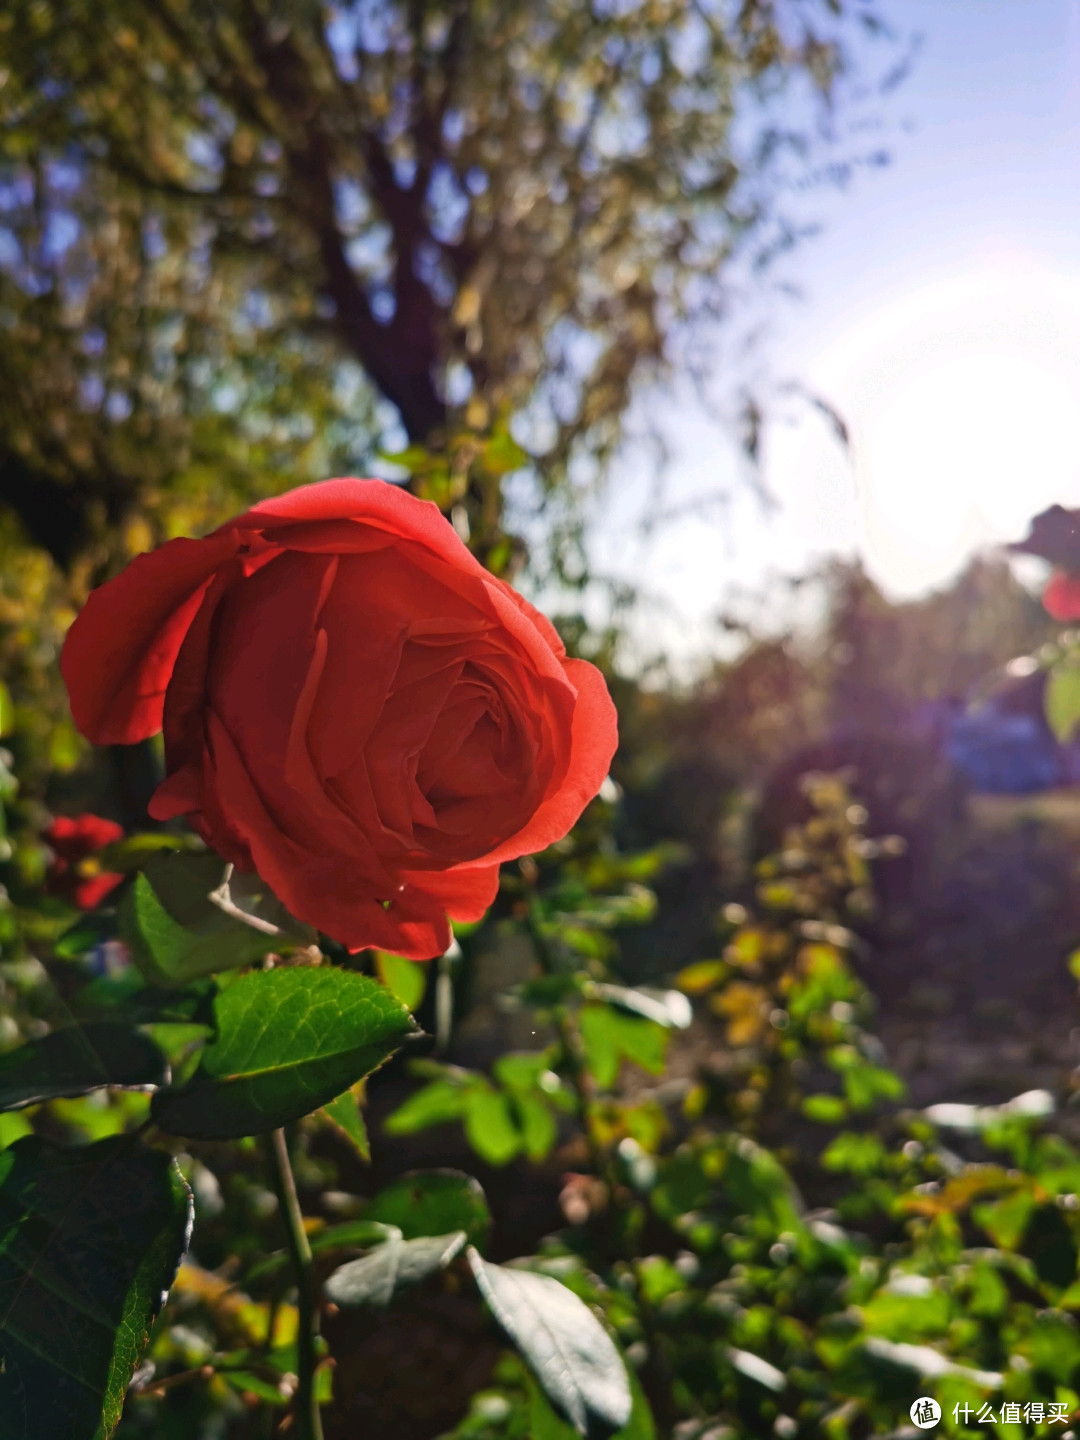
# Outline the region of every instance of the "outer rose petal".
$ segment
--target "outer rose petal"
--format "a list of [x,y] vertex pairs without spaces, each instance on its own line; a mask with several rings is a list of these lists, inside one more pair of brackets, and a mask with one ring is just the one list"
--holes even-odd
[[202,540],[177,539],[134,559],[122,573],[92,593],[67,634],[60,661],[77,729],[95,744],[134,743],[154,735],[161,729],[165,693],[180,646],[217,567],[237,550],[237,533],[220,531]]
[[492,864],[485,867],[457,868],[443,872],[404,872],[403,878],[417,889],[434,899],[454,920],[465,923],[481,919],[495,899],[499,885],[499,864]]
[[1048,613],[1056,620],[1064,622],[1080,619],[1080,575],[1074,575],[1058,570],[1052,577],[1043,593],[1043,604]]
[[262,529],[270,540],[275,540],[276,527],[304,522],[342,519],[359,521],[386,531],[393,536],[415,539],[459,570],[490,584],[492,577],[468,550],[436,505],[427,501],[420,501],[401,488],[385,482],[346,477],[301,487],[259,503],[230,525]]

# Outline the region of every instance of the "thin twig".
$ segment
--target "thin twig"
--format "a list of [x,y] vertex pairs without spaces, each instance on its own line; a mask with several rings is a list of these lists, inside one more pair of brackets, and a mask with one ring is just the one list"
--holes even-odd
[[208,899],[225,913],[260,932],[269,935],[278,935],[282,933],[280,927],[239,907],[231,897],[230,883],[234,868],[233,863],[228,863],[225,868],[225,874],[219,887],[209,893]]

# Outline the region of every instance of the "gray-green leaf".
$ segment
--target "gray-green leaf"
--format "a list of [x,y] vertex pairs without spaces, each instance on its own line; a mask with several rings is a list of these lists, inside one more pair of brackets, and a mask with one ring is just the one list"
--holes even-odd
[[463,1230],[446,1235],[405,1240],[399,1233],[393,1234],[371,1253],[342,1266],[331,1275],[324,1285],[324,1292],[331,1301],[342,1306],[371,1306],[386,1307],[401,1287],[418,1282],[448,1265],[462,1250],[467,1238]]
[[59,1149],[34,1136],[20,1140],[0,1155],[0,1434],[7,1440],[106,1440],[119,1420],[126,1390],[186,1247],[191,1221],[191,1195],[172,1159],[127,1137],[113,1137],[85,1147]]
[[[225,865],[216,855],[167,854],[151,859],[125,894],[119,908],[119,928],[141,972],[152,983],[168,986],[182,985],[195,978],[247,964],[282,946],[282,936],[264,933],[222,911],[208,896],[221,884]],[[233,880],[233,897],[243,908],[289,931],[293,940],[311,941],[315,934],[302,930],[256,877],[241,876]]]
[[151,1116],[165,1131],[201,1139],[229,1139],[277,1128],[325,1105],[384,1062],[415,1027],[406,1009],[376,980],[338,968],[301,966],[253,972],[239,978],[214,997],[215,1038],[204,1048],[200,1065],[190,1083],[181,1088],[160,1090],[154,1098]]
[[53,1098],[78,1096],[106,1086],[139,1089],[158,1087],[169,1083],[169,1067],[165,1055],[150,1039],[131,1026],[110,1021],[63,1028],[0,1055],[0,1111],[10,1111]]
[[589,1434],[595,1420],[616,1431],[628,1422],[633,1402],[625,1367],[609,1335],[585,1303],[557,1280],[534,1272],[491,1264],[470,1247],[466,1253],[478,1286],[495,1317],[530,1366],[551,1401],[583,1436]]

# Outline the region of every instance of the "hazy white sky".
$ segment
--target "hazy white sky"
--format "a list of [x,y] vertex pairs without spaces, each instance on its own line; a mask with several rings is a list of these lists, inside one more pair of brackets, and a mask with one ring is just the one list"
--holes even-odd
[[909,80],[880,106],[892,165],[862,175],[845,195],[812,197],[824,233],[793,256],[788,271],[804,290],[804,300],[774,309],[773,373],[799,378],[834,404],[851,426],[852,450],[846,455],[824,420],[809,410],[769,429],[765,442],[764,481],[778,503],[769,514],[735,479],[736,461],[715,428],[688,403],[673,405],[669,499],[673,504],[729,484],[735,492],[727,514],[715,524],[688,519],[641,543],[633,535],[647,489],[648,466],[628,455],[596,524],[602,553],[614,569],[643,577],[671,605],[669,643],[694,649],[710,640],[709,615],[739,590],[761,590],[770,575],[802,573],[828,554],[861,554],[875,579],[894,597],[917,595],[950,579],[976,548],[1020,535],[1029,516],[1053,501],[1080,506],[1080,0],[885,0],[897,28],[922,35],[922,48]]

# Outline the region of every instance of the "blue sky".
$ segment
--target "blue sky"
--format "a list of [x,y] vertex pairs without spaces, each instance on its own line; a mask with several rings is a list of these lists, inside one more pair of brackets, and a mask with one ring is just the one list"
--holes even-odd
[[899,32],[922,37],[912,73],[898,89],[863,112],[880,116],[890,166],[861,173],[845,193],[812,192],[801,204],[823,231],[793,254],[784,273],[803,290],[802,300],[769,304],[771,337],[764,352],[773,376],[796,378],[830,399],[853,425],[855,451],[847,456],[815,413],[788,406],[766,436],[763,478],[777,505],[767,513],[739,479],[737,461],[718,429],[674,388],[645,402],[670,411],[674,461],[667,480],[671,502],[727,487],[733,498],[722,519],[674,523],[645,543],[634,539],[650,476],[631,454],[621,461],[595,523],[600,553],[614,569],[644,577],[668,607],[667,640],[685,651],[711,644],[710,614],[739,594],[762,594],[774,611],[781,602],[771,577],[801,573],[830,553],[860,553],[874,576],[895,596],[919,594],[949,579],[973,551],[1016,534],[1026,515],[1054,500],[1080,506],[1080,0],[886,0],[885,11]]

